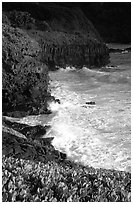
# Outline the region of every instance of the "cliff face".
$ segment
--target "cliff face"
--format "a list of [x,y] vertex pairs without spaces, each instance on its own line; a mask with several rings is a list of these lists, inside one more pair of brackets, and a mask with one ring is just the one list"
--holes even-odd
[[14,27],[18,27],[25,30],[28,34],[30,36],[38,42],[41,47],[43,51],[43,59],[50,69],[55,69],[55,65],[65,67],[66,65],[73,66],[80,68],[84,65],[89,67],[94,66],[101,66],[107,64],[109,60],[109,54],[108,50],[106,46],[102,41],[99,34],[97,32],[94,27],[89,20],[85,17],[83,13],[79,8],[73,9],[69,9],[52,3],[46,4],[37,3],[33,4],[36,8],[38,13],[40,10],[41,15],[36,16],[34,7],[30,8],[26,8],[24,3],[20,5],[22,6],[21,10],[26,10],[26,12],[18,11],[21,9],[16,6],[17,11],[4,12],[5,16],[3,20],[4,22],[8,20],[8,24]]
[[57,66],[59,67],[74,66],[81,69],[84,65],[89,67],[105,65],[109,60],[109,52],[106,46],[102,41],[99,35],[89,20],[86,18],[81,10],[77,8],[71,10],[65,7],[57,5],[53,3],[3,3],[3,111],[22,109],[30,110],[30,113],[36,114],[45,112],[48,94],[47,92],[48,80],[48,70],[55,70]]
[[30,110],[30,112],[35,113],[40,106],[41,108],[41,103],[43,103],[44,110],[46,108],[45,99],[47,95],[48,77],[48,67],[41,62],[40,57],[41,49],[37,42],[29,37],[26,33],[18,28],[14,28],[7,25],[3,24],[3,51],[2,55],[3,59],[3,70],[2,74],[3,74],[2,82],[3,112],[10,112],[19,110],[24,111]]
[[82,68],[83,66],[84,65],[88,67],[95,66],[97,67],[106,64],[108,61],[108,50],[104,43],[98,41],[91,38],[84,34],[75,34],[77,35],[72,34],[68,34],[61,32],[53,31],[44,33],[39,31],[28,31],[29,36],[30,36],[35,39],[41,45],[43,52],[42,57],[45,62],[49,67],[50,71],[51,70],[55,69],[55,66],[64,67],[64,69],[67,65],[72,66],[74,66],[78,68]]

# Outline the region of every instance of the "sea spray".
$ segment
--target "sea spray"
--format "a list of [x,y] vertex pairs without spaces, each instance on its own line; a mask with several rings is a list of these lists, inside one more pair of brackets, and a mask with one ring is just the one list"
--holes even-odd
[[[130,171],[131,162],[130,131],[130,64],[122,65],[116,63],[116,65],[111,71],[100,69],[91,70],[84,67],[82,70],[59,70],[55,73],[49,73],[52,80],[52,95],[56,96],[60,101],[61,104],[53,105],[52,109],[56,111],[56,115],[52,120],[51,127],[52,125],[52,133],[54,136],[53,145],[58,149],[65,152],[69,158],[77,162],[79,162],[87,166],[92,166],[98,168],[116,169],[121,170]],[[95,106],[85,105],[89,101],[95,101]]]
[[52,119],[51,124],[51,128],[46,135],[46,137],[49,136],[54,137],[53,141],[52,142],[53,146],[57,149],[66,153],[68,157],[72,155],[71,154],[70,148],[72,147],[73,143],[76,139],[79,134],[82,134],[81,128],[77,127],[74,127],[74,126],[70,124],[70,120],[68,114],[66,118],[65,115],[64,110],[68,108],[72,108],[72,110],[75,106],[71,104],[71,103],[66,101],[65,103],[60,104],[53,102],[49,103],[49,109],[56,112],[56,116]]

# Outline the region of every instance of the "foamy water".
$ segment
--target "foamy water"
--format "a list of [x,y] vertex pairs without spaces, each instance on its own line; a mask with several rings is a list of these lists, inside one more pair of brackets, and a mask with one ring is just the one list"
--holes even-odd
[[[50,77],[52,81],[50,85],[52,95],[53,95],[60,100],[61,104],[55,103],[53,102],[49,104],[49,108],[54,112],[49,115],[42,115],[25,117],[21,119],[13,119],[13,120],[33,126],[39,124],[44,125],[49,124],[52,128],[48,131],[47,136],[55,137],[52,142],[55,148],[66,153],[68,158],[76,162],[80,162],[87,166],[92,166],[96,168],[103,168],[130,171],[131,167],[131,122],[130,118],[131,106],[131,92],[130,54],[111,54],[111,64],[105,68],[99,69],[89,69],[85,67],[81,70],[76,70],[69,67],[65,70],[61,69],[55,72],[50,72]],[[94,101],[96,105],[88,105],[85,103],[90,101]]]
[[[51,90],[53,95],[60,99],[61,104],[50,104],[50,108],[54,111],[56,111],[56,116],[51,120],[52,130],[48,133],[55,137],[52,143],[56,148],[66,153],[69,158],[77,162],[81,162],[82,164],[99,168],[115,169],[120,170],[130,171],[131,161],[131,151],[130,142],[131,138],[130,103],[130,62],[125,60],[125,64],[122,63],[118,64],[119,60],[117,59],[116,67],[108,67],[106,72],[104,69],[95,70],[91,70],[84,67],[82,70],[66,69],[68,70],[60,70],[56,72],[51,72],[50,76],[52,80],[51,85]],[[96,105],[85,105],[89,101],[95,101]],[[121,63],[121,55],[116,56],[114,57],[120,58]],[[129,58],[128,54],[125,58]],[[107,70],[111,68],[111,72]]]

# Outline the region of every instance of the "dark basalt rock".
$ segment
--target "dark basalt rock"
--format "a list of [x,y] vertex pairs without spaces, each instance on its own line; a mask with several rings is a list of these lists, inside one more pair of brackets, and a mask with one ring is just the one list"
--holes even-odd
[[59,105],[61,103],[59,99],[55,99],[55,103],[56,101]]
[[131,47],[127,47],[129,48],[122,49],[116,48],[117,49],[113,48],[109,48],[109,52],[112,53],[126,53],[131,52]]
[[2,78],[2,92],[3,112],[8,115],[8,112],[18,111],[22,112],[26,114],[37,114],[45,112],[47,105],[46,99],[48,94],[47,92],[48,82],[48,66],[41,61],[41,53],[42,51],[39,45],[35,40],[31,38],[23,31],[18,28],[14,28],[4,24],[3,27],[3,37],[2,46],[3,44],[2,55],[3,59],[2,60],[3,65]]
[[91,38],[87,35],[81,34],[74,34],[54,31],[48,32],[35,31],[37,32],[30,30],[26,32],[28,33],[28,35],[35,39],[41,46],[43,51],[43,60],[45,61],[49,68],[49,70],[55,71],[58,69],[55,67],[61,67],[66,68],[66,66],[73,66],[77,68],[77,69],[81,69],[83,66],[92,67],[92,66],[99,67],[106,65],[109,61],[109,51],[105,44],[103,42],[99,41],[96,39]]
[[44,126],[39,125],[35,126],[30,126],[25,124],[21,124],[16,122],[12,122],[7,120],[4,120],[5,124],[9,127],[21,133],[27,137],[28,139],[30,138],[34,140],[34,139],[38,139],[42,136],[46,134],[48,128],[49,129],[51,126],[48,125]]
[[87,105],[95,105],[95,102],[91,101],[90,102],[86,102]]
[[65,153],[60,152],[60,156],[61,160],[65,160],[67,157]]
[[54,102],[60,104],[61,103],[60,100],[51,95],[48,99],[49,102]]
[[53,112],[51,110],[47,109],[46,108],[44,114],[51,114]]
[[62,161],[66,159],[66,154],[62,153],[57,150],[55,150],[51,143],[53,139],[53,137],[47,137],[49,136],[44,137],[47,131],[50,127],[49,125],[43,126],[39,125],[35,126],[31,126],[24,124],[8,121],[10,120],[3,119],[2,140],[2,151],[3,155],[10,156],[17,158],[27,159],[44,162],[44,163],[49,161],[52,160]]

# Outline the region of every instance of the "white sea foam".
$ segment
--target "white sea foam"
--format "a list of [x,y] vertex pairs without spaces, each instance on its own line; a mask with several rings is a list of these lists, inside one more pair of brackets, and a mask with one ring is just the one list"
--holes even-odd
[[48,105],[50,110],[53,111],[58,111],[60,107],[60,104],[56,102],[50,102]]
[[[55,147],[57,149],[66,153],[68,157],[75,161],[80,162],[85,165],[101,168],[114,169],[130,171],[131,162],[130,137],[130,87],[127,80],[122,84],[120,80],[124,81],[124,77],[130,77],[129,68],[127,65],[126,73],[120,65],[121,72],[107,72],[89,69],[85,67],[82,70],[71,72],[72,69],[68,67],[68,69],[62,71],[58,70],[56,73],[52,72],[51,75],[52,82],[51,83],[52,94],[60,100],[60,104],[53,102],[49,103],[49,108],[53,113],[49,115],[23,118],[22,121],[28,124],[51,124],[51,129],[46,133],[46,137],[54,137],[52,143]],[[96,102],[95,106],[85,106],[85,102],[92,100]],[[97,82],[98,87],[93,85]]]
[[[129,72],[122,71],[117,73],[89,69],[84,67],[83,70],[73,72],[67,72],[61,71],[56,74],[52,73],[53,84],[58,82],[58,87],[52,90],[53,95],[60,99],[61,104],[50,104],[51,110],[55,111],[58,114],[53,118],[51,123],[52,127],[50,133],[54,138],[52,144],[58,149],[64,152],[66,152],[67,156],[75,161],[83,163],[85,165],[101,168],[109,168],[121,170],[130,170],[130,105],[125,102],[130,100],[130,93],[129,86],[125,80],[125,83],[119,83],[119,79],[122,77],[129,76]],[[89,101],[93,99],[96,103],[96,106],[90,106],[84,107],[86,101]],[[92,86],[96,82],[99,87]]]
[[103,71],[99,71],[98,69],[92,69],[85,67],[83,67],[82,71],[83,69],[83,71],[97,74],[108,74]]
[[72,66],[68,66],[64,68],[60,68],[60,72],[61,71],[65,72],[72,71],[76,70],[76,68]]

